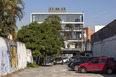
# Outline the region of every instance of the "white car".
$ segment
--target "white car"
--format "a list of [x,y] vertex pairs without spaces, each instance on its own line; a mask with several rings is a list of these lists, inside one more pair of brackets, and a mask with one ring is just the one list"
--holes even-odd
[[61,58],[55,58],[54,62],[53,60],[54,65],[57,64],[63,64],[63,59]]
[[65,63],[69,61],[70,60],[66,57],[67,58],[63,58],[63,62]]

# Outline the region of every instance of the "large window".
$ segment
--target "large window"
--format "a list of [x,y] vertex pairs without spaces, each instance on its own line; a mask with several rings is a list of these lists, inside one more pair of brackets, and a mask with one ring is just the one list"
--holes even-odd
[[[83,22],[83,15],[81,14],[59,14],[59,16],[62,20],[62,22]],[[33,14],[32,17],[32,21],[42,22],[50,15],[46,14]]]

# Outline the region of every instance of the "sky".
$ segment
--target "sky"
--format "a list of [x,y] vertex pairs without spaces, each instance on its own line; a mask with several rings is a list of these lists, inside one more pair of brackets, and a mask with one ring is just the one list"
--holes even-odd
[[116,20],[116,0],[23,0],[24,4],[25,2],[24,16],[22,20],[21,21],[17,21],[18,30],[19,29],[21,29],[21,27],[29,24],[30,22],[30,16],[31,12],[48,12],[48,8],[51,7],[65,7],[67,12],[82,12],[83,10],[84,14],[84,27],[91,27],[94,31],[94,25],[106,25],[113,21],[115,18]]

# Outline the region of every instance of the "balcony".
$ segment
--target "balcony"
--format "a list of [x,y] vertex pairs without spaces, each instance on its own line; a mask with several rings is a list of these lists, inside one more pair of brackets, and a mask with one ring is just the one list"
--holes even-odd
[[84,24],[84,22],[77,22],[73,21],[75,22],[61,22],[61,24]]
[[76,32],[82,32],[82,30],[73,30],[67,29],[69,30],[63,29],[65,30],[61,30],[61,32],[73,32],[71,31]]
[[73,32],[71,31],[76,32],[82,32],[84,30],[82,28],[78,27],[68,28],[70,27],[66,27],[62,30],[60,31],[67,32]]

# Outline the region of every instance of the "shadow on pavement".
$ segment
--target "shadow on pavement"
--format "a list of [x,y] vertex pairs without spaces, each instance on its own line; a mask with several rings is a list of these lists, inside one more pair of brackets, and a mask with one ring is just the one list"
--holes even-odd
[[[104,77],[116,77],[116,73],[109,75],[105,73],[101,72],[90,72],[86,73],[80,73],[83,74],[99,74]],[[78,73],[80,72],[76,72],[74,73]]]
[[48,67],[52,67],[54,65],[43,65],[41,66]]

